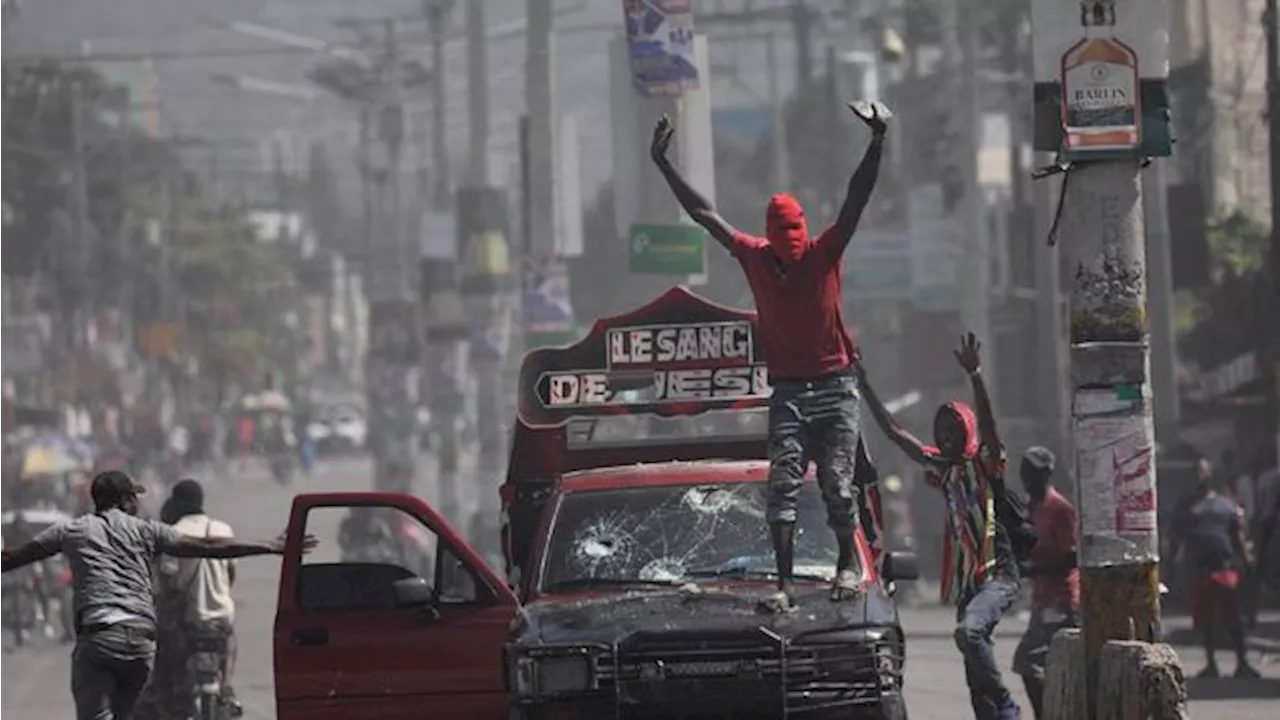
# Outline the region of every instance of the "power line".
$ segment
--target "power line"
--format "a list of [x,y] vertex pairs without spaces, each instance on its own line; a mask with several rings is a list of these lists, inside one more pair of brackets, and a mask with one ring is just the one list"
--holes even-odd
[[227,48],[198,51],[154,51],[130,53],[126,52],[107,52],[82,55],[64,54],[37,54],[17,55],[5,58],[6,63],[71,62],[123,62],[199,60],[225,58],[247,58],[277,56],[314,56],[318,53],[312,48],[288,47],[258,49],[236,48]]

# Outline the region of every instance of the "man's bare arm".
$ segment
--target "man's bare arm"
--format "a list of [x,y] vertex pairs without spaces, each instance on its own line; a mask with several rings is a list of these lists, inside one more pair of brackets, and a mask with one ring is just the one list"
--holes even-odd
[[835,224],[835,233],[831,237],[834,242],[830,249],[837,257],[843,253],[855,232],[873,191],[878,177],[881,160],[884,137],[883,133],[873,135],[869,145],[859,165],[848,182],[846,196]]
[[667,116],[663,115],[655,128],[651,148],[651,156],[677,200],[692,220],[704,228],[720,244],[731,251],[734,247],[733,237],[737,234],[736,229],[720,216],[708,199],[694,188],[671,162],[666,154],[674,133],[674,127]]
[[166,544],[162,552],[175,557],[227,559],[283,553],[284,544],[282,539],[267,541],[249,541],[230,538],[183,536],[172,542]]
[[19,569],[54,555],[57,551],[33,542],[28,542],[13,550],[4,550],[0,556],[0,572],[8,572]]
[[860,359],[855,361],[854,366],[866,404],[877,424],[890,440],[912,459],[922,464],[930,464],[929,455],[925,452],[924,445],[908,431],[901,427],[878,397],[868,381],[865,370]]
[[981,442],[989,448],[995,449],[1002,448],[991,402],[981,374],[980,357],[981,344],[974,333],[968,333],[961,337],[960,347],[954,353],[958,362],[970,377],[973,392]]

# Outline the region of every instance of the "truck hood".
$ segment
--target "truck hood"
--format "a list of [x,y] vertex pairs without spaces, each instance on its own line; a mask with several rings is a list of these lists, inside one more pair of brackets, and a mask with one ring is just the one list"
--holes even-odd
[[601,595],[543,598],[523,607],[512,625],[512,639],[516,646],[556,645],[582,643],[612,644],[636,632],[731,631],[763,627],[790,638],[809,632],[867,625],[897,625],[897,615],[892,601],[882,589],[873,584],[855,598],[832,603],[826,586],[797,586],[795,611],[779,614],[761,610],[760,601],[774,592],[773,586],[757,584],[706,584],[657,590],[646,589]]

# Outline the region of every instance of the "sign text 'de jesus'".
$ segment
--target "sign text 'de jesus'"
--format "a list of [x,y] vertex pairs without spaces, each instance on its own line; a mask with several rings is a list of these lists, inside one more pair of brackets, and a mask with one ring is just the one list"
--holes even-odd
[[[547,406],[560,408],[615,404],[626,405],[636,401],[645,404],[767,397],[770,391],[765,365],[755,362],[753,327],[751,321],[734,321],[638,326],[610,328],[605,335],[607,368],[599,370],[551,372],[545,377]],[[611,388],[610,376],[643,376],[652,372],[653,384],[641,390]]]

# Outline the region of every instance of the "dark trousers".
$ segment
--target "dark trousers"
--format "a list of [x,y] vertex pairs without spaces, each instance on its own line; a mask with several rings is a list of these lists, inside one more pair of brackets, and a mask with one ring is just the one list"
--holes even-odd
[[77,639],[72,658],[71,684],[77,720],[127,720],[150,676],[156,649],[154,630],[126,627],[110,627],[81,634]]

